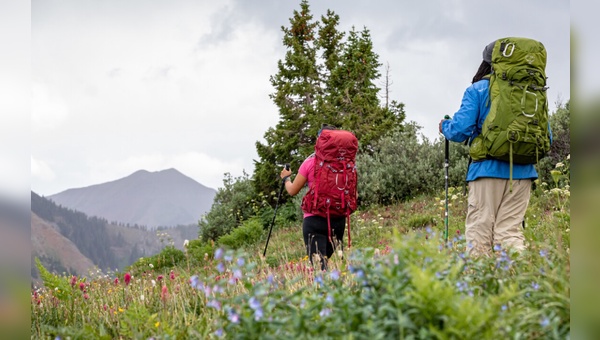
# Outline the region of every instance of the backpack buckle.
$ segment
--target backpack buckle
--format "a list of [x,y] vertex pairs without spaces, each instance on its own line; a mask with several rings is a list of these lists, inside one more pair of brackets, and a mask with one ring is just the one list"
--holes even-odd
[[[512,43],[507,43],[502,50],[502,56],[507,57],[507,58],[512,56],[513,53],[515,48],[515,43],[510,42]],[[507,53],[508,48],[512,48],[510,50],[510,53]]]

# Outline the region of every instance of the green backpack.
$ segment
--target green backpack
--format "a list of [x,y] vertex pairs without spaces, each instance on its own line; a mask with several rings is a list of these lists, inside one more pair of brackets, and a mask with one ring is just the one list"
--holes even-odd
[[470,156],[474,161],[492,158],[510,162],[510,178],[512,182],[512,164],[535,164],[548,153],[550,146],[550,134],[548,128],[548,111],[546,79],[545,69],[547,56],[545,48],[541,42],[526,38],[509,37],[495,41],[492,53],[492,73],[489,77],[490,82],[489,89],[491,105],[489,113],[484,122],[481,134],[472,141],[470,149]]

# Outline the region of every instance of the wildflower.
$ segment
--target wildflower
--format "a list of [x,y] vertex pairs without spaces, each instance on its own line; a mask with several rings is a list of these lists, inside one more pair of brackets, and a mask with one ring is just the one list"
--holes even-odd
[[251,309],[256,310],[262,307],[261,306],[261,305],[257,298],[253,296],[253,297],[250,298],[248,302]]
[[258,321],[263,317],[264,313],[263,315],[263,311],[262,309],[258,309],[254,311],[254,317],[255,321]]
[[155,280],[151,280],[151,283],[154,288],[156,285],[156,281]]
[[555,168],[560,168],[564,166],[564,163],[562,162],[558,162],[557,164],[556,162]]
[[321,276],[317,276],[316,278],[315,276],[314,282],[318,284],[318,285],[323,284],[323,281]]
[[331,314],[331,309],[327,308],[325,308],[318,314],[322,317],[325,317]]
[[242,273],[240,269],[235,269],[233,272],[233,278],[236,279],[241,279],[242,277]]
[[531,284],[533,289],[537,291],[539,288],[539,284],[535,282],[531,282],[533,283]]
[[233,256],[229,254],[228,254],[224,256],[224,260],[228,262],[232,262],[233,258]]
[[547,251],[543,249],[539,251],[540,256],[545,258],[547,255]]
[[219,311],[221,308],[221,303],[218,301],[214,299],[207,303],[207,307],[211,307],[214,308]]
[[72,276],[71,281],[71,286],[74,287],[76,283],[77,279],[77,277],[76,276]]
[[330,274],[331,279],[335,281],[339,279],[340,275],[340,272],[337,270],[333,270]]
[[224,329],[220,328],[213,333],[218,337],[224,336],[223,335],[223,330]]
[[216,268],[220,273],[224,272],[225,269],[223,263],[221,262],[219,262],[216,267]]
[[236,262],[239,267],[240,265],[240,267],[244,265],[245,263],[245,259],[243,257],[239,257],[241,258],[238,258]]
[[83,291],[84,291],[85,287],[85,283],[84,282],[80,282],[79,287],[80,290]]
[[83,296],[85,300],[89,299],[89,295],[86,293],[84,293],[84,296]]
[[145,299],[144,295],[142,293],[140,296],[140,300],[143,302]]
[[550,320],[546,317],[540,321],[540,326],[545,327],[549,326]]
[[175,274],[173,270],[171,270],[170,273],[170,279],[173,280],[175,279]]
[[168,289],[166,285],[163,285],[161,292],[161,298],[164,302],[168,297]]
[[568,154],[566,158],[568,160],[570,160],[570,154]]
[[222,248],[218,248],[215,252],[214,258],[218,260],[222,257],[224,252]]
[[157,329],[160,325],[160,323],[158,320],[155,324],[155,326]]
[[239,316],[233,309],[229,309],[228,314],[228,320],[233,323],[235,324],[239,323]]
[[502,305],[501,308],[502,311],[506,311],[507,309],[507,305]]
[[163,275],[158,275],[157,278],[158,281],[162,281],[164,277]]
[[326,298],[326,302],[332,304],[334,303],[334,299],[332,295],[330,294],[328,294]]
[[494,245],[494,251],[500,251],[502,249],[500,245],[499,244],[495,244],[497,245]]
[[189,240],[187,239],[185,239],[183,243],[183,247],[186,248],[187,248],[189,244]]
[[131,281],[131,274],[129,273],[125,273],[124,277],[124,281],[126,285],[129,285]]
[[267,281],[269,284],[273,284],[274,279],[272,274],[271,274],[267,277]]
[[149,266],[152,270],[154,267],[152,263],[149,263]]
[[114,285],[118,285],[119,283],[119,282],[118,278],[115,278],[114,283]]

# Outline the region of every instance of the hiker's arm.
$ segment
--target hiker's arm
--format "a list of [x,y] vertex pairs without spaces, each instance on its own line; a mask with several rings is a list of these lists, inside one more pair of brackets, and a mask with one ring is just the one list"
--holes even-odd
[[307,180],[303,175],[297,174],[294,180],[295,181],[291,181],[291,177],[292,173],[291,170],[286,170],[285,168],[281,171],[280,176],[285,182],[284,186],[285,186],[287,192],[292,196],[296,195],[301,189],[305,184]]
[[465,92],[462,101],[460,109],[455,113],[452,119],[446,120],[442,120],[440,123],[441,131],[448,140],[455,142],[463,142],[471,136],[476,127],[479,107],[479,101],[477,97],[474,93],[475,90],[470,86]]
[[291,196],[295,196],[302,188],[305,184],[306,184],[307,180],[303,175],[299,174],[297,174],[294,179],[293,181],[289,180],[286,181],[285,186],[286,190]]

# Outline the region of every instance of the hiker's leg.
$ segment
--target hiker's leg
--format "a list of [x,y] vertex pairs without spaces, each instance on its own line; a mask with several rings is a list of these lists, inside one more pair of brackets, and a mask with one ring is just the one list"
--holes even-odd
[[482,178],[469,182],[468,207],[466,222],[465,234],[467,245],[467,251],[469,255],[478,255],[489,254],[492,248],[494,222],[497,210],[502,198],[504,186],[502,185],[504,180],[491,178]]
[[503,247],[510,247],[520,252],[525,249],[523,232],[522,227],[522,222],[529,203],[531,188],[531,180],[513,180],[511,193],[510,188],[510,183],[507,179],[504,190],[504,196],[498,211],[494,231],[494,244],[499,244]]
[[326,252],[327,242],[327,220],[318,216],[310,216],[303,219],[303,234],[308,257],[310,261],[314,266],[313,260],[315,256],[320,257],[321,269],[325,271],[326,265],[324,255]]
[[329,258],[333,255],[335,251],[339,250],[343,250],[343,240],[345,229],[346,217],[337,217],[331,219],[331,224],[333,245],[330,241],[327,244],[327,258]]

